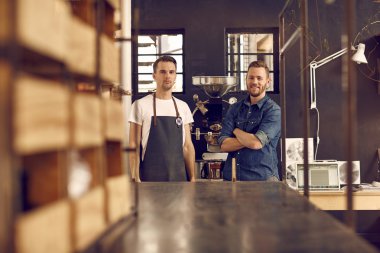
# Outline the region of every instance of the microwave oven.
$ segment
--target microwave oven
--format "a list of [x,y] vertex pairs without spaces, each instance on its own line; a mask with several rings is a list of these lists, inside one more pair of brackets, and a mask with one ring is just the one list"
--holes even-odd
[[[339,165],[337,161],[318,161],[309,163],[309,190],[340,190],[339,172],[339,168],[338,170]],[[304,188],[304,163],[296,163],[297,179],[297,186],[300,190]]]

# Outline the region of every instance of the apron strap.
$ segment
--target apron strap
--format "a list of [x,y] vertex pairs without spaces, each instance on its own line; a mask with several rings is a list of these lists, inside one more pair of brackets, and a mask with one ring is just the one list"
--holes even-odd
[[179,118],[180,117],[177,105],[173,96],[172,99],[175,107],[176,113],[176,118]]
[[[154,119],[154,126],[158,125],[157,124],[156,106],[156,93],[153,93],[154,103],[153,103]],[[181,117],[180,116],[176,102],[173,96],[172,98],[175,108],[176,113],[176,117],[177,119]]]
[[153,105],[154,115],[154,126],[158,125],[157,124],[156,108],[156,93],[153,93],[154,101]]

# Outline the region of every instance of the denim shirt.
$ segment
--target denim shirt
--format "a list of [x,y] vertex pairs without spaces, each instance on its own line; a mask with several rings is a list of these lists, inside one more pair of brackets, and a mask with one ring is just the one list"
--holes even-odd
[[280,107],[271,99],[267,95],[256,104],[251,105],[249,96],[245,99],[235,104],[231,105],[223,121],[221,133],[218,139],[220,144],[227,138],[236,138],[233,132],[236,127],[246,132],[253,134],[261,141],[263,148],[256,150],[245,147],[239,150],[229,153],[223,171],[223,177],[227,180],[231,180],[232,172],[232,158],[236,157],[236,172],[237,180],[246,181],[255,180],[259,181],[266,180],[273,176],[279,178],[278,171],[278,162],[276,149],[281,132],[281,114]]

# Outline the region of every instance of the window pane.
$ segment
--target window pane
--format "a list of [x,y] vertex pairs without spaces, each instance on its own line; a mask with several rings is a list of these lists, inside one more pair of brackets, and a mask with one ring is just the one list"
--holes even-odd
[[148,73],[152,74],[153,72],[153,64],[157,58],[157,56],[155,55],[151,56],[138,56],[138,71],[139,73],[143,73],[148,74]]
[[178,35],[138,35],[138,54],[174,54],[182,54],[183,50],[183,38],[182,33]]
[[138,36],[138,54],[158,54],[157,49],[156,36]]
[[176,53],[182,54],[183,40],[182,35],[180,34],[178,35],[162,35],[160,39],[161,39],[161,53],[164,54],[171,54]]
[[274,91],[274,76],[273,72],[270,72],[270,78],[269,89],[268,87],[267,91]]
[[232,53],[232,54],[236,53],[240,54],[249,53],[273,53],[273,34],[255,34],[239,33],[234,34],[228,34],[228,53]]
[[274,78],[278,78],[278,73],[274,73],[278,68],[277,63],[278,53],[277,48],[274,48],[275,42],[278,38],[275,31],[257,31],[258,29],[253,28],[252,31],[238,31],[234,33],[227,33],[226,36],[227,49],[226,56],[227,67],[226,71],[228,75],[234,76],[238,78],[238,84],[235,90],[246,90],[246,84],[245,82],[246,74],[249,64],[253,61],[261,60],[266,63],[270,71],[270,86],[266,91],[278,92],[278,80],[274,80]]
[[138,93],[144,93],[152,91],[157,87],[154,81],[152,76],[153,70],[153,64],[156,60],[156,59],[162,55],[169,55],[173,57],[177,62],[177,78],[175,87],[173,87],[173,92],[183,92],[183,34],[155,34],[151,35],[138,35],[137,62],[137,70],[138,82],[137,87]]
[[[153,73],[153,65],[155,61],[159,56],[155,55],[151,56],[138,56],[138,72],[141,73]],[[183,56],[181,55],[170,55],[176,60],[177,64],[177,73],[179,73],[183,72]]]

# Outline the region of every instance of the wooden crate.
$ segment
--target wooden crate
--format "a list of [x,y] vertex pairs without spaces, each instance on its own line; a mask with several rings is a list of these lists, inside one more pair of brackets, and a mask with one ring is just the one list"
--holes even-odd
[[125,124],[125,118],[123,113],[122,104],[114,100],[110,100],[104,99],[105,121],[106,157],[106,177],[114,176],[118,176],[124,174],[123,166],[122,147],[122,142],[126,133]]
[[15,245],[17,253],[66,253],[71,252],[70,229],[70,206],[67,200],[62,200],[38,209],[30,213],[24,214],[17,218],[15,225]]
[[119,102],[114,100],[104,99],[103,102],[105,113],[105,138],[108,140],[118,141],[122,141],[124,139],[126,132],[125,120],[126,121],[123,111],[122,104]]
[[106,141],[106,177],[109,177],[118,176],[126,173],[123,165],[122,146],[121,142],[113,141]]
[[66,54],[66,62],[70,70],[76,73],[91,76],[95,75],[96,63],[95,61],[96,57],[96,33],[95,29],[82,21],[78,18],[73,16],[70,20],[68,27],[68,31],[66,35],[66,45],[67,49]]
[[120,9],[120,7],[119,0],[107,0],[108,3],[115,9]]
[[4,44],[9,40],[11,31],[11,27],[10,18],[11,12],[10,7],[7,1],[2,1],[4,0],[0,1],[0,45]]
[[94,27],[96,26],[96,21],[95,4],[96,0],[82,0],[78,1],[70,1],[72,12],[73,15],[79,18],[86,23],[91,26]]
[[77,200],[73,200],[72,206],[72,210],[74,225],[73,223],[74,241],[74,249],[77,251],[81,251],[87,248],[90,244],[95,241],[106,228],[105,215],[105,192],[103,187],[99,186],[94,188]]
[[41,206],[52,203],[67,196],[67,153],[64,151],[59,152],[55,151],[45,153],[23,156],[21,160],[24,171],[24,181],[25,193],[23,197],[24,203],[24,208],[29,209],[41,207]]
[[16,33],[18,41],[24,46],[42,54],[50,56],[59,60],[63,60],[67,50],[71,50],[70,48],[66,49],[65,37],[66,37],[68,21],[70,18],[70,11],[68,1],[60,0],[17,0],[17,8],[16,13],[17,23]]
[[119,83],[120,81],[120,51],[118,47],[116,46],[115,42],[105,35],[103,34],[101,35],[100,46],[100,53],[101,51],[100,60],[100,74],[102,79],[107,81]]
[[103,147],[90,147],[92,148],[87,148],[79,150],[80,155],[83,160],[87,163],[90,169],[91,175],[91,181],[90,186],[91,188],[95,187],[103,182],[104,174],[104,166],[103,162],[104,156],[104,152]]
[[117,221],[121,218],[131,213],[132,203],[131,185],[128,176],[124,175],[120,175],[122,176],[112,177],[107,179],[106,184],[107,196],[108,220],[111,224]]
[[102,126],[102,114],[100,97],[95,95],[87,94],[75,94],[73,104],[73,124],[73,130],[72,128],[74,146],[77,148],[83,148],[97,146],[101,146],[103,143],[103,135],[104,137]]
[[15,94],[14,92],[14,117],[13,121],[14,133],[14,148],[18,154],[28,154],[41,152],[50,150],[66,148],[69,144],[69,105],[70,93],[68,89],[59,83],[25,75],[20,75],[14,83]]

